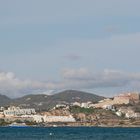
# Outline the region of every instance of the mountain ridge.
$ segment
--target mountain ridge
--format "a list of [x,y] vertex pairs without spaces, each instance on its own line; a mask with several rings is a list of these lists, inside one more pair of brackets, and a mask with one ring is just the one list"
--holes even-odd
[[[94,103],[95,103],[105,98],[105,97],[90,93],[76,90],[66,90],[62,91],[52,95],[40,94],[35,94],[25,95],[25,96],[13,99],[10,98],[4,95],[2,95],[0,96],[0,105],[3,106],[15,105],[17,106],[29,108],[29,107],[32,108],[32,107],[36,109],[37,110],[42,110],[49,109],[53,107],[57,104],[69,104],[73,102],[85,102],[90,101]],[[1,102],[2,101],[3,99],[3,102]],[[4,98],[1,98],[2,97]]]

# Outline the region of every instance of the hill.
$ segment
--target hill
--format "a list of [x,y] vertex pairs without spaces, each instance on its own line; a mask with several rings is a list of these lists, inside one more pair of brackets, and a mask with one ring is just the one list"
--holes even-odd
[[0,95],[0,106],[4,106],[9,104],[9,103],[13,100],[8,97],[4,95]]
[[105,98],[94,94],[93,94],[81,91],[73,90],[65,90],[65,91],[58,93],[52,96],[50,96],[51,101],[52,100],[66,102],[70,103],[78,101],[79,102],[85,102],[89,101],[94,102],[99,102],[97,101],[101,100]]
[[30,95],[15,99],[13,103],[12,101],[12,104],[24,107],[33,107],[37,110],[45,110],[53,107],[57,104],[61,104],[63,103],[67,104],[78,101],[79,102],[85,102],[89,101],[94,102],[99,102],[97,101],[101,100],[105,98],[94,94],[93,94],[85,92],[73,90],[68,90],[52,95],[43,95],[45,94],[37,95]]
[[35,95],[29,95],[14,99],[10,99],[10,98],[4,96],[5,98],[5,100],[0,98],[0,102],[1,102],[3,106],[6,105],[14,105],[27,108],[35,108],[37,110],[46,110],[53,107],[57,104],[63,104],[61,103],[69,104],[75,102],[85,102],[89,101],[94,102],[98,102],[100,100],[104,99],[104,97],[89,93],[80,91],[72,90],[65,90],[65,91],[57,93],[58,94],[50,95],[41,94]]

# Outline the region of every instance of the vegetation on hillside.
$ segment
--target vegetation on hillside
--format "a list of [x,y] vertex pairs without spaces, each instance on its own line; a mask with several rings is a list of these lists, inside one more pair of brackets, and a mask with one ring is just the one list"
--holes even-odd
[[96,109],[92,108],[83,108],[76,106],[72,106],[74,107],[70,107],[70,112],[74,114],[77,113],[81,113],[90,114],[94,113]]

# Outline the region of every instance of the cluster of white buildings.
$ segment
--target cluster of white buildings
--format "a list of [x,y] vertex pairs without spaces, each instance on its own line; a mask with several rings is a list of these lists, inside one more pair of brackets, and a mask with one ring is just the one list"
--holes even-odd
[[19,107],[12,106],[7,109],[2,108],[4,109],[2,110],[1,110],[0,114],[0,118],[5,118],[11,120],[30,120],[34,121],[38,123],[44,122],[48,123],[55,122],[76,122],[75,118],[72,116],[71,115],[67,116],[48,116],[44,114],[45,115],[37,114],[35,110],[36,109],[31,108],[27,109],[22,109]]
[[[139,93],[125,93],[127,94],[122,94],[111,99],[106,99],[102,100],[95,104],[94,104],[91,102],[82,102],[84,103],[75,102],[70,105],[60,104],[56,105],[54,109],[58,108],[62,108],[69,109],[69,106],[78,106],[84,108],[101,108],[114,111],[115,113],[116,111],[116,115],[120,116],[125,115],[126,118],[140,118],[140,113],[138,113],[134,112],[132,109],[122,108],[118,109],[120,110],[115,110],[114,105],[123,104],[129,104],[138,103],[140,100],[140,98]],[[4,118],[17,119],[15,118],[20,119],[18,118],[26,120],[27,119],[32,120],[38,123],[44,122],[48,123],[55,122],[76,122],[75,118],[71,115],[64,116],[64,115],[62,116],[42,114],[37,114],[34,108],[30,108],[24,109],[19,107],[11,106],[10,107],[6,109],[2,107],[0,109],[0,118]]]
[[23,118],[32,118],[33,120],[34,121],[38,123],[44,122],[48,123],[61,122],[76,122],[75,118],[71,115],[67,116],[50,116],[37,114],[35,115],[24,115],[20,117]]
[[121,105],[125,104],[125,105],[129,104],[133,104],[138,103],[140,102],[140,94],[136,92],[132,93],[126,93],[118,95],[111,99],[109,98],[102,100],[95,104],[94,104],[90,102],[83,103],[75,102],[71,105],[73,106],[77,106],[87,108],[91,108],[89,107],[96,108],[100,108],[108,110],[111,110],[117,113],[115,114],[118,116],[124,116],[126,118],[140,118],[140,113],[136,112],[132,109],[125,107],[126,108],[121,108],[118,110],[116,110],[115,105]]
[[12,106],[8,108],[8,109],[3,111],[4,116],[7,117],[17,116],[28,115],[36,114],[35,109],[31,108],[27,109],[22,109],[18,107]]
[[140,118],[140,113],[136,112],[132,109],[131,108],[121,107],[116,113],[116,115],[121,117],[122,116],[124,115],[124,117],[129,119],[130,118]]
[[45,122],[76,122],[75,118],[71,115],[67,116],[45,116],[44,119]]
[[63,108],[68,109],[69,109],[70,106],[77,106],[83,108],[88,108],[92,107],[93,103],[92,105],[92,102],[88,101],[90,102],[81,102],[83,103],[78,102],[74,102],[68,105],[64,104],[57,104],[53,109]]
[[136,92],[132,93],[127,93],[121,94],[112,98],[110,98],[104,99],[95,104],[94,104],[91,102],[82,102],[84,103],[76,102],[72,103],[72,106],[77,106],[85,108],[91,108],[89,107],[97,108],[110,109],[108,108],[112,109],[113,107],[113,105],[129,104],[131,104],[138,103],[140,100],[140,94]]
[[[111,110],[117,113],[116,114],[116,115],[121,116],[122,112],[121,114],[121,111],[116,112],[117,111],[114,106],[117,105],[121,105],[126,104],[124,105],[130,104],[134,104],[140,102],[140,94],[136,92],[131,92],[133,93],[127,93],[121,94],[112,98],[110,98],[104,99],[95,104],[91,102],[82,102],[84,103],[76,102],[73,103],[69,106],[76,106],[84,108],[100,108],[108,110]],[[126,113],[126,117],[129,118],[131,116],[135,117],[139,117],[139,114],[137,113],[135,113],[131,111]],[[62,107],[66,108],[67,106],[68,105],[61,104],[60,105],[56,105],[56,108]]]
[[93,105],[92,102],[86,102],[78,103],[80,102],[75,102],[70,105],[72,106],[78,106],[84,108],[89,108]]
[[117,96],[116,96],[112,99],[110,99],[110,98],[99,101],[97,104],[93,104],[92,107],[97,108],[104,108],[104,106],[111,106],[116,105],[127,104],[131,104],[138,103],[140,100],[140,94],[138,93],[123,93],[125,94],[121,94]]

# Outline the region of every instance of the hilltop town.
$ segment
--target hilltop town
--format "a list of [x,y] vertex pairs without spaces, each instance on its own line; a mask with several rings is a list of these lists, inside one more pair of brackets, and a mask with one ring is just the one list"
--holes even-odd
[[[130,93],[126,93],[120,94],[117,96],[110,98],[98,97],[97,101],[93,100],[86,100],[86,102],[83,100],[79,100],[80,97],[77,96],[76,101],[72,99],[69,103],[63,100],[51,107],[52,108],[42,109],[30,108],[27,104],[23,106],[18,105],[14,104],[11,104],[7,106],[1,106],[0,109],[0,125],[3,126],[8,126],[14,123],[21,124],[25,124],[29,126],[45,126],[43,127],[52,126],[97,126],[120,127],[130,127],[135,126],[139,127],[140,125],[140,94],[136,92],[132,93],[131,91]],[[25,99],[30,101],[29,97]],[[71,96],[71,98],[76,98],[72,96]],[[70,91],[73,92],[75,91]]]

